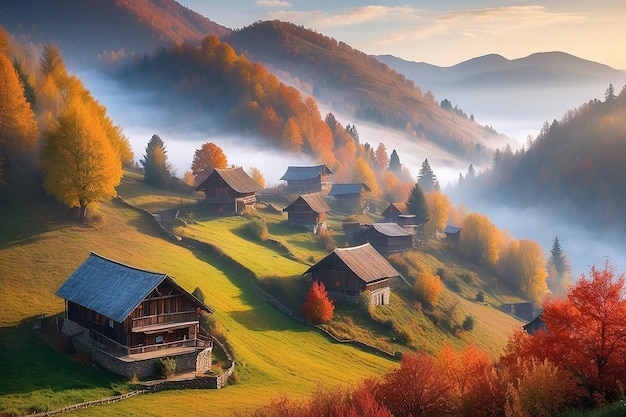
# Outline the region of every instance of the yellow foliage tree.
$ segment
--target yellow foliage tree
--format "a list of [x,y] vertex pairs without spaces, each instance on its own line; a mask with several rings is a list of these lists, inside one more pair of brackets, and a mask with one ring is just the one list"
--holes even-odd
[[423,303],[432,308],[436,306],[443,287],[443,284],[439,276],[423,270],[416,278],[413,286],[413,290],[417,298]]
[[499,230],[486,216],[476,213],[471,213],[463,220],[459,248],[461,252],[476,262],[495,268],[499,258],[499,248],[501,240],[501,235]]
[[375,173],[372,169],[362,157],[359,157],[354,163],[351,174],[351,181],[355,183],[365,183],[371,190],[371,194],[374,196],[378,195],[379,191],[379,187],[377,182]]
[[452,206],[447,196],[438,190],[435,190],[425,194],[428,209],[429,217],[428,225],[434,230],[443,230],[446,226],[448,222],[450,211]]
[[34,114],[24,95],[24,90],[17,73],[7,57],[0,54],[0,187],[4,185],[4,176],[3,163],[5,158],[10,160],[25,152],[33,149],[37,139],[37,127]]
[[251,167],[250,170],[250,175],[253,180],[262,187],[265,188],[266,184],[266,180],[260,169],[259,169],[255,167]]
[[70,101],[58,120],[57,126],[43,134],[42,159],[42,171],[44,175],[44,187],[46,191],[71,208],[79,207],[81,219],[86,219],[87,209],[116,195],[115,187],[121,182],[122,170],[120,158],[109,142],[98,115],[80,100],[75,99]]
[[281,135],[282,143],[282,147],[287,150],[297,152],[301,152],[303,144],[303,139],[298,125],[295,118],[292,116],[286,122]]

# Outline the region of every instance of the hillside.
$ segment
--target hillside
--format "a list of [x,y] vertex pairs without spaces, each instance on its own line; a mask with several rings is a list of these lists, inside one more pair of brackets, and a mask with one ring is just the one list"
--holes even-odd
[[221,36],[228,34],[230,30],[171,0],[99,0],[81,1],[63,0],[51,2],[42,2],[35,0],[3,2],[0,6],[0,25],[24,43],[44,44],[53,43],[61,49],[66,60],[71,64],[92,65],[97,58],[101,59],[109,54],[114,55],[116,60],[137,54],[150,53],[165,45],[187,42],[197,43],[204,37],[210,34]]
[[626,155],[626,89],[617,94],[612,85],[604,101],[593,100],[568,113],[561,119],[545,124],[537,138],[524,150],[513,152],[509,148],[497,153],[492,168],[485,171],[474,181],[468,181],[455,191],[468,201],[486,200],[511,207],[524,208],[543,208],[583,225],[590,230],[605,230],[622,231],[625,219],[626,203],[623,192],[623,162]]
[[[0,317],[2,350],[0,410],[29,410],[60,406],[68,403],[129,390],[125,382],[111,376],[96,377],[93,370],[77,367],[82,382],[64,377],[63,368],[77,368],[71,361],[47,350],[32,330],[32,319],[43,313],[53,315],[62,311],[64,302],[53,295],[62,282],[92,251],[128,264],[170,274],[189,291],[199,286],[212,307],[235,354],[241,381],[220,391],[189,390],[139,396],[126,401],[81,412],[85,415],[173,415],[183,404],[187,407],[211,403],[206,415],[221,415],[234,409],[257,406],[281,394],[289,397],[307,395],[321,382],[343,385],[353,383],[368,375],[381,374],[395,365],[394,361],[362,351],[351,346],[334,343],[311,328],[300,324],[277,310],[257,295],[265,285],[261,278],[270,272],[258,271],[258,281],[242,275],[218,257],[181,246],[166,238],[151,218],[116,202],[102,204],[97,222],[89,226],[81,226],[68,222],[64,208],[44,196],[27,175],[8,189],[0,190],[0,215],[14,220],[4,225],[0,242],[1,287],[0,300],[4,307]],[[468,302],[477,289],[461,282],[459,291],[445,290],[443,306],[454,307],[460,318],[470,312],[476,319],[475,329],[460,338],[436,327],[417,310],[405,319],[421,332],[416,343],[431,352],[445,340],[457,346],[473,341],[495,353],[502,348],[506,339],[505,329],[515,328],[522,323],[492,307]],[[259,253],[254,258],[264,265],[284,256],[238,231],[246,223],[244,218],[208,218],[199,220],[191,233],[202,239],[201,229],[209,227],[214,243],[224,240],[223,251],[230,256],[241,258],[239,251]],[[161,193],[142,185],[140,176],[128,172],[118,191],[130,202],[152,210],[175,206],[188,197],[175,193]],[[300,258],[297,246],[315,247],[320,243],[308,242],[307,233],[285,231],[271,214],[267,216],[272,235]],[[376,328],[347,308],[339,308],[336,329],[345,329],[351,315],[365,327],[363,334],[374,332],[385,338],[393,337],[394,331],[384,326]],[[287,268],[273,278],[291,286],[302,287],[302,279],[295,279],[307,265],[291,261],[284,264]],[[435,259],[434,253],[424,258],[427,265],[434,266],[441,262],[448,263],[450,279],[465,271],[450,264],[451,258]],[[17,368],[7,365],[33,349],[43,349],[45,353]],[[392,315],[401,312],[406,299],[398,286]],[[51,392],[45,385],[57,378],[60,392]],[[315,259],[324,255],[324,251],[318,247],[309,255]],[[9,382],[18,379],[19,387]],[[45,373],[37,372],[43,367],[47,368]],[[503,329],[494,335],[494,328]]]
[[463,115],[463,110],[469,112],[473,109],[461,109],[456,113],[442,109],[435,101],[422,91],[425,87],[412,81],[399,72],[342,42],[287,22],[275,21],[257,22],[233,33],[223,39],[233,45],[238,52],[243,52],[252,59],[263,62],[284,78],[288,79],[323,103],[343,114],[403,131],[411,138],[429,141],[456,155],[462,155],[469,159],[478,158],[482,146],[487,151],[506,143],[506,138],[470,120],[468,115]]

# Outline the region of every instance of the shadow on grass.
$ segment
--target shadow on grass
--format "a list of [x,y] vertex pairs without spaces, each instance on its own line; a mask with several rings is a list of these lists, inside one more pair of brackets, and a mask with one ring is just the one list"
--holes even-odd
[[4,403],[3,396],[13,394],[25,395],[43,390],[51,390],[56,393],[68,390],[103,390],[109,392],[105,395],[114,395],[131,388],[121,378],[94,366],[83,356],[76,354],[67,340],[56,332],[56,316],[42,319],[40,328],[33,328],[40,317],[33,317],[23,320],[17,326],[0,328],[0,404]]

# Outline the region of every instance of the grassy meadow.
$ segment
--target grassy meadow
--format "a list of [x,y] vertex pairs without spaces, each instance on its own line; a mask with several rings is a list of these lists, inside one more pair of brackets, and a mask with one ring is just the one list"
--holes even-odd
[[[72,412],[76,415],[204,415],[228,415],[231,411],[257,407],[281,396],[306,397],[320,384],[330,387],[355,383],[368,376],[381,375],[398,364],[382,355],[374,355],[348,345],[332,342],[317,330],[294,321],[267,303],[259,294],[264,289],[283,296],[285,303],[293,308],[302,300],[308,284],[301,273],[327,253],[318,237],[285,225],[282,215],[260,210],[255,214],[268,224],[271,239],[263,241],[251,235],[245,226],[250,220],[238,216],[213,218],[194,213],[173,225],[185,235],[214,244],[223,252],[254,272],[257,278],[242,274],[219,257],[185,247],[167,237],[147,214],[134,210],[115,200],[101,205],[90,225],[79,225],[68,219],[66,209],[47,197],[25,177],[19,187],[0,190],[0,256],[0,392],[0,413],[25,414],[130,391],[134,385],[89,365],[83,358],[64,354],[44,341],[41,330],[33,329],[33,322],[43,314],[50,317],[63,311],[63,301],[53,294],[71,273],[93,252],[130,265],[171,275],[187,290],[201,289],[234,353],[239,382],[220,390],[196,390],[172,391],[133,397],[125,401]],[[489,350],[495,358],[506,342],[507,333],[523,323],[491,307],[498,302],[487,293],[484,305],[471,302],[478,287],[486,284],[477,275],[470,281],[461,279],[464,269],[456,271],[441,253],[442,249],[434,244],[415,254],[428,269],[448,266],[439,314],[459,323],[469,313],[475,317],[474,331],[456,334],[436,325],[414,306],[410,288],[400,281],[393,284],[391,305],[376,309],[376,321],[357,306],[338,304],[335,318],[327,328],[337,335],[364,340],[390,351],[413,349],[433,352],[445,342],[457,347],[471,342]],[[153,213],[195,201],[195,196],[161,192],[143,186],[137,174],[127,173],[117,192],[127,201]],[[409,342],[397,337],[403,329],[411,334]],[[49,326],[54,326],[54,319],[43,320]]]

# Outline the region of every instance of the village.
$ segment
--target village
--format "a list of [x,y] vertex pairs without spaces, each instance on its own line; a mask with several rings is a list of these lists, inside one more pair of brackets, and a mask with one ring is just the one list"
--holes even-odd
[[[192,378],[205,376],[210,371],[212,348],[221,342],[201,325],[201,316],[213,313],[209,295],[206,303],[203,295],[186,291],[168,274],[147,271],[92,253],[86,261],[72,274],[55,294],[66,301],[62,331],[79,350],[88,352],[93,360],[105,369],[129,379],[154,379],[156,366],[165,358],[175,361],[175,372]],[[369,306],[384,306],[390,303],[390,281],[400,279],[407,281],[387,260],[385,256],[405,252],[420,244],[423,233],[404,202],[390,203],[380,214],[385,222],[364,223],[356,221],[342,221],[342,231],[346,237],[346,246],[335,248],[313,265],[303,267],[302,275],[310,280],[323,283],[330,299],[336,302],[363,303],[362,295],[367,294]],[[326,215],[334,209],[349,218],[350,214],[367,212],[369,187],[365,183],[351,184],[333,183],[331,170],[325,165],[311,166],[290,166],[281,178],[285,183],[282,193],[297,197],[282,209],[271,203],[270,207],[286,216],[285,222],[292,228],[306,230],[313,234],[324,234],[327,230]],[[214,216],[239,216],[262,204],[261,187],[241,168],[213,169],[215,170],[194,190],[201,195],[194,210]],[[218,388],[224,385],[234,366],[234,359],[225,373],[205,379],[210,387]],[[452,247],[458,243],[461,227],[450,225],[444,231],[444,238]],[[174,214],[160,212],[154,215],[156,221],[167,231],[166,220],[175,218],[180,213],[178,208]],[[518,305],[518,316],[531,319],[532,307],[523,314]]]

